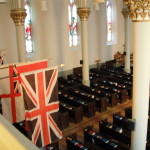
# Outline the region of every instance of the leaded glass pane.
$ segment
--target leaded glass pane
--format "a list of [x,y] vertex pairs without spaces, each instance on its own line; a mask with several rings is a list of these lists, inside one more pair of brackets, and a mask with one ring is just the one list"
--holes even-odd
[[108,2],[107,0],[106,5],[107,19],[107,41],[110,42],[112,41],[112,6],[109,0]]
[[31,31],[31,13],[29,4],[27,3],[25,6],[26,11],[27,15],[25,21],[25,37],[26,51],[28,53],[33,52],[32,38]]
[[74,46],[78,46],[78,20],[77,11],[76,0],[71,0],[69,1],[68,12],[69,27],[69,43],[70,47]]

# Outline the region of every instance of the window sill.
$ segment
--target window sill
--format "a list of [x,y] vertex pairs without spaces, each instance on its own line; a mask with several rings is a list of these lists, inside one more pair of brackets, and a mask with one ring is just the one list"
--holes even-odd
[[69,49],[74,51],[75,50],[80,50],[81,49],[80,46],[72,46],[74,47],[69,47]]
[[31,53],[26,53],[26,58],[30,58],[35,56],[35,53],[33,52],[29,52]]
[[112,46],[113,44],[113,42],[107,42],[107,46]]

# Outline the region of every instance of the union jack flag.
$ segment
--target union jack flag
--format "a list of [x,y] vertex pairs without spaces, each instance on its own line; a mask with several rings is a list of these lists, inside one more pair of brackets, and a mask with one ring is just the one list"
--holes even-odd
[[24,107],[24,103],[20,86],[20,75],[18,74],[22,73],[37,70],[45,68],[47,68],[47,60],[41,60],[43,61],[39,61],[27,63],[23,63],[8,65],[4,65],[0,67],[0,78],[4,78],[2,79],[0,79],[0,96],[2,103],[2,111],[3,115],[6,119],[12,123],[14,123],[19,122],[24,120],[24,113],[25,115]]
[[59,129],[57,125],[58,123],[57,113],[59,109],[58,94],[58,88],[57,81],[58,71],[57,67],[53,67],[55,68],[51,68],[43,69],[43,70],[30,73],[21,74],[21,80],[25,105],[25,120],[27,121],[30,135],[31,135],[31,139],[33,143],[40,147],[45,146],[57,140],[58,139],[62,138],[62,133]]

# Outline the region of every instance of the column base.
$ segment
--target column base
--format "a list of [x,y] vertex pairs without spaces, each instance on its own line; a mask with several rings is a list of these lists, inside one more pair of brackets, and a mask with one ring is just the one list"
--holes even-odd
[[124,67],[124,71],[127,73],[131,73],[131,69],[125,69]]
[[82,84],[86,86],[90,86],[90,80],[82,80]]

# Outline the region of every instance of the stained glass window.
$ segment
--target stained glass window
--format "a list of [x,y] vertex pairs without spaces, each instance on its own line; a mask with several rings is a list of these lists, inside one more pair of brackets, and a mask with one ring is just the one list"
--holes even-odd
[[112,5],[110,1],[108,1],[110,0],[106,1],[106,7],[107,21],[107,42],[112,42]]
[[77,11],[76,0],[69,0],[68,12],[69,24],[69,43],[70,47],[77,46],[78,46],[78,18]]
[[31,29],[31,13],[29,1],[26,0],[25,3],[25,7],[27,15],[25,21],[25,37],[26,51],[28,53],[33,52],[33,47]]

